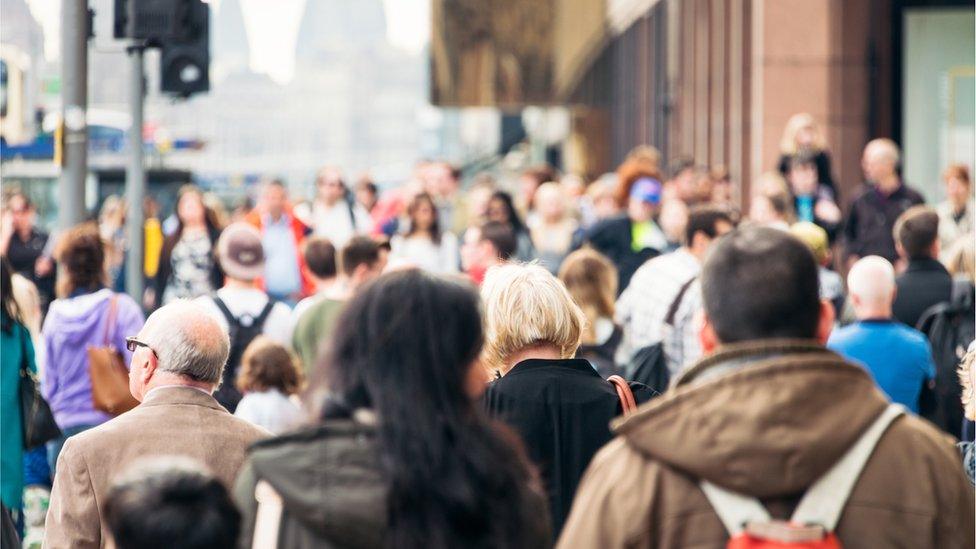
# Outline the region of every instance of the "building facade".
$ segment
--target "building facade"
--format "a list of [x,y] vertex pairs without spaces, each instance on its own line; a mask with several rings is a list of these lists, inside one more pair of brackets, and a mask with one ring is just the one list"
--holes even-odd
[[946,165],[959,162],[974,166],[973,88],[974,14],[972,2],[925,0],[610,0],[606,3],[604,35],[589,52],[589,61],[580,67],[576,81],[558,98],[575,106],[573,142],[589,145],[573,149],[569,166],[591,174],[612,169],[634,146],[647,143],[658,147],[666,158],[688,155],[704,166],[725,165],[740,188],[743,204],[748,202],[749,182],[777,165],[783,128],[793,113],[810,112],[822,125],[833,160],[834,173],[846,201],[861,181],[860,158],[864,144],[874,137],[890,137],[903,146],[903,171],[907,180],[921,189],[930,200],[942,199],[939,175]]

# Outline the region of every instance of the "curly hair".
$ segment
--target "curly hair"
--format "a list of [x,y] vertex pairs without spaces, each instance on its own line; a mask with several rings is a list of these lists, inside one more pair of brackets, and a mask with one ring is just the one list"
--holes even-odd
[[246,347],[241,360],[241,370],[236,381],[236,386],[242,393],[254,391],[262,391],[270,389],[276,389],[287,395],[296,394],[301,388],[303,381],[302,375],[297,366],[294,356],[283,346],[264,336],[258,336]]
[[626,160],[619,166],[616,172],[617,176],[617,184],[614,191],[614,197],[619,207],[626,207],[633,184],[639,179],[648,177],[660,180],[664,179],[659,168],[642,157],[634,157]]
[[965,417],[970,420],[976,419],[976,396],[974,384],[976,380],[976,350],[971,348],[962,360],[957,372],[962,390],[961,398],[964,407]]
[[69,229],[60,239],[54,256],[63,269],[57,284],[57,292],[60,297],[66,297],[79,289],[94,291],[107,285],[106,256],[106,245],[100,234],[97,224],[93,222],[86,222]]

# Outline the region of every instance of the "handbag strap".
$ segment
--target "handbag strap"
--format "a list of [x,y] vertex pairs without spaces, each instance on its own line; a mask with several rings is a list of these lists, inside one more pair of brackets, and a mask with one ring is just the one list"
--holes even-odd
[[108,315],[106,321],[103,337],[103,346],[108,347],[110,344],[111,329],[114,327],[117,315],[117,310],[118,294],[113,292],[110,299]]
[[266,480],[259,480],[256,485],[254,495],[257,505],[254,530],[252,540],[252,549],[277,549],[283,505],[282,499],[279,493]]
[[627,415],[636,411],[637,407],[636,401],[627,381],[618,375],[613,375],[606,379],[614,386],[621,404],[623,415]]

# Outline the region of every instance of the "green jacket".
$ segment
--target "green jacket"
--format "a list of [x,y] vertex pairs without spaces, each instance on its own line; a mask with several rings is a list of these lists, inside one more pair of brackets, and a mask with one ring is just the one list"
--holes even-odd
[[345,302],[323,297],[302,314],[295,326],[292,338],[292,346],[301,359],[306,376],[311,373],[314,367],[323,343],[329,339],[334,328],[335,322],[343,308]]
[[20,378],[19,373],[25,350],[29,369],[36,373],[33,345],[28,330],[21,324],[13,321],[10,333],[0,330],[0,393],[0,436],[0,497],[8,508],[16,510],[21,508],[21,500],[23,489],[23,445],[22,424],[19,393]]

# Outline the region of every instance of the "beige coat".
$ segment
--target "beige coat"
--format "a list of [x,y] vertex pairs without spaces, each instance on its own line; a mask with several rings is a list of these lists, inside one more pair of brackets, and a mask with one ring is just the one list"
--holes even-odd
[[93,548],[107,546],[108,530],[102,519],[106,497],[114,479],[130,465],[139,459],[167,456],[180,456],[198,460],[229,488],[233,487],[235,478],[251,443],[271,435],[267,431],[234,417],[218,404],[212,396],[189,387],[164,387],[154,391],[136,408],[97,427],[69,438],[60,453],[46,521],[44,547],[57,548]]
[[[729,346],[696,364],[663,396],[641,407],[635,414],[614,423],[618,437],[598,452],[581,482],[570,516],[559,539],[559,548],[724,548],[728,534],[697,484],[702,477],[725,488],[759,498],[775,518],[787,519],[804,491],[832,465],[888,405],[885,398],[862,369],[811,343],[784,340]],[[912,415],[897,418],[883,435],[852,492],[835,531],[844,547],[962,548],[974,546],[974,497],[953,442],[930,424]]]

